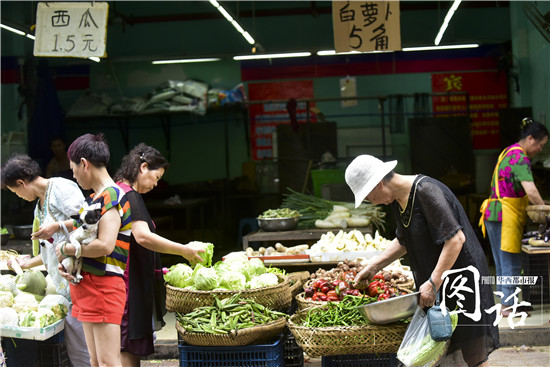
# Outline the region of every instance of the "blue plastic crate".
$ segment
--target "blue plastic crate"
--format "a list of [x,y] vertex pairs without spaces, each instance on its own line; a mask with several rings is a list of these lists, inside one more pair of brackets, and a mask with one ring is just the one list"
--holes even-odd
[[39,355],[37,347],[39,341],[23,339],[2,337],[1,342],[6,364],[7,367],[40,367]]
[[392,353],[379,353],[377,354],[352,354],[329,356],[322,357],[322,367],[339,367],[362,366],[387,367],[398,367],[396,354]]
[[303,367],[305,362],[303,350],[297,343],[294,336],[291,332],[288,332],[286,338],[284,346],[284,367]]
[[66,346],[64,342],[60,343],[38,344],[38,348],[40,361],[40,367],[72,367],[67,353]]
[[207,367],[230,366],[257,367],[279,367],[284,365],[284,347],[285,339],[284,335],[280,335],[273,343],[260,345],[238,346],[234,347],[220,346],[209,347],[188,345],[180,342],[178,347],[180,356],[180,367]]

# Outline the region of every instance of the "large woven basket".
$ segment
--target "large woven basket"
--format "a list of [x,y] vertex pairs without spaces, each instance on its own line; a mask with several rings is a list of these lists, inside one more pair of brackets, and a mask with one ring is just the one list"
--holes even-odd
[[301,277],[297,274],[295,273],[291,273],[287,276],[290,280],[290,291],[292,300],[293,298],[301,292],[302,292],[303,281]]
[[[406,281],[407,282],[397,284],[395,285],[402,289],[414,290],[415,286],[414,279],[410,278]],[[303,283],[303,288],[304,290],[309,287],[314,283],[314,280],[309,280]]]
[[302,326],[302,322],[306,317],[308,311],[315,312],[322,312],[325,307],[317,307],[312,309],[301,311],[290,317],[288,321],[288,327],[294,336],[296,341],[308,356],[313,357],[348,354],[379,353],[396,353],[401,343],[408,324],[398,323],[383,325],[343,326],[317,328]]
[[199,291],[176,287],[166,284],[166,310],[172,312],[178,312],[183,314],[191,312],[197,307],[206,306],[211,306],[214,301],[213,295],[216,295],[220,300],[234,295],[241,292],[241,298],[251,299],[264,306],[272,309],[285,312],[290,307],[292,300],[290,281],[288,277],[279,276],[279,284],[274,286],[234,291],[226,290]]
[[[300,293],[294,297],[296,299],[299,312],[300,311],[306,309],[306,308],[322,306],[328,303],[326,302],[328,301],[318,301],[306,300],[305,292],[301,292],[303,293]],[[401,285],[398,289],[407,293],[412,293],[412,290],[408,288],[401,288]]]
[[183,340],[188,344],[198,346],[240,346],[266,343],[273,339],[278,335],[282,333],[286,326],[286,317],[282,317],[267,324],[260,325],[238,330],[236,333],[222,334],[192,333],[186,331],[176,319],[176,329]]
[[302,292],[295,296],[295,298],[297,302],[298,310],[303,310],[307,308],[321,306],[326,304],[328,302],[324,301],[316,301],[306,300],[305,293],[306,292]]

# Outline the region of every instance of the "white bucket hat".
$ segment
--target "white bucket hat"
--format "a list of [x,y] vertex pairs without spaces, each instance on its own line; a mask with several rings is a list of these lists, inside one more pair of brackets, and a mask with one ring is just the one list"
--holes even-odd
[[355,208],[359,207],[360,205],[366,197],[385,176],[394,169],[397,164],[397,160],[385,162],[371,155],[360,155],[351,162],[346,169],[345,174],[345,178],[346,182],[354,194],[355,198]]

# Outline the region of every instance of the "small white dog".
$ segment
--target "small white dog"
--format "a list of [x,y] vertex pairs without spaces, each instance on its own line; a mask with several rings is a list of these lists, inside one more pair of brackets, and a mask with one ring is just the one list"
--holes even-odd
[[61,264],[67,273],[69,273],[75,277],[74,283],[78,283],[82,280],[81,271],[82,266],[81,249],[81,245],[86,245],[97,238],[98,224],[101,217],[101,209],[94,205],[93,207],[89,206],[85,202],[84,209],[79,215],[70,216],[70,217],[83,224],[72,232],[69,237],[69,242],[76,248],[75,256],[69,256],[62,260]]

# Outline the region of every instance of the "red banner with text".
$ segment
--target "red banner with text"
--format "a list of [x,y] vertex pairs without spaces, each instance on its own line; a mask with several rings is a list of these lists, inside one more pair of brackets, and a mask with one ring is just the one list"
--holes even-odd
[[[299,123],[304,123],[308,120],[306,116],[307,110],[307,106],[305,102],[296,102],[300,99],[310,99],[314,97],[313,86],[313,80],[305,81],[292,81],[257,83],[252,83],[248,85],[248,94],[250,102],[257,101],[266,101],[265,103],[251,104],[249,108],[250,120],[250,133],[252,153],[252,159],[259,160],[266,158],[270,159],[273,158],[273,145],[272,134],[276,129],[278,124],[292,124],[297,128]],[[315,114],[310,114],[310,122],[316,122]],[[309,108],[314,107],[314,103],[310,101]],[[286,102],[266,102],[269,101],[279,101],[286,100]]]
[[[467,92],[469,97],[470,116],[472,121],[471,130],[474,149],[500,149],[499,109],[508,108],[507,81],[505,73],[491,72],[459,72],[455,73],[432,74],[432,93]],[[435,117],[464,116],[467,112],[467,103],[465,95],[453,95],[449,96],[433,96],[433,111]]]

